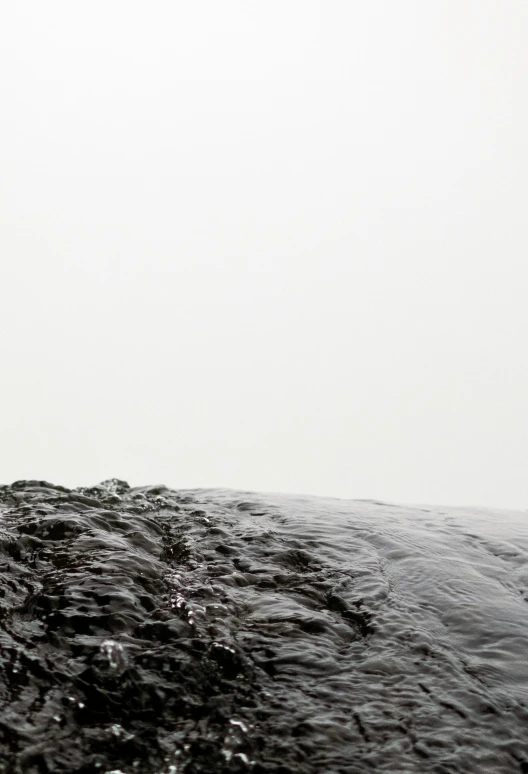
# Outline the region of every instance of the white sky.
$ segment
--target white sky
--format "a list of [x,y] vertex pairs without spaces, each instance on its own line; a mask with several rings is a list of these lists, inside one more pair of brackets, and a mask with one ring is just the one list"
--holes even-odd
[[0,481],[39,477],[67,485],[89,485],[114,475],[137,485],[162,482],[174,487],[217,486],[434,503],[528,507],[528,4],[523,0],[216,0],[206,1],[12,0],[0,9],[0,339],[2,343]]

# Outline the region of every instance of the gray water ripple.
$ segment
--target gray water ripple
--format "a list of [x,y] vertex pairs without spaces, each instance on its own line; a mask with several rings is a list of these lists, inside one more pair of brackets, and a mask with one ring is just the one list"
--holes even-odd
[[307,773],[416,772],[528,772],[528,667],[528,523],[526,513],[402,506],[381,503],[211,490],[171,490],[163,486],[135,487],[113,478],[96,487],[70,490],[43,482],[20,482],[0,488],[0,773],[95,772],[194,774],[201,772]]

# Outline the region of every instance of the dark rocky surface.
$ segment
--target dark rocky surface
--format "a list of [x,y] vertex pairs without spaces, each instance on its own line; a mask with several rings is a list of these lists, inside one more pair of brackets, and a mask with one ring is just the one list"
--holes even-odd
[[46,772],[193,774],[200,772],[306,773],[423,772],[528,772],[528,514],[403,508],[377,503],[259,495],[221,490],[172,491],[162,486],[130,488],[124,481],[110,480],[96,487],[71,490],[39,481],[24,481],[0,488],[0,774],[31,774]]

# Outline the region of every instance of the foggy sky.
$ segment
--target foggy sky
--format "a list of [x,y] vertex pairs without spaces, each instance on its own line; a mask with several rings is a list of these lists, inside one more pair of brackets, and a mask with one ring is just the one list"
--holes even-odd
[[219,486],[413,502],[528,507],[528,226],[528,6],[520,0],[368,0],[170,1],[92,0],[88,3],[28,0],[3,4],[0,14],[0,277],[1,405],[0,482],[37,477],[72,486],[92,484],[114,475],[135,484],[164,483],[172,487]]

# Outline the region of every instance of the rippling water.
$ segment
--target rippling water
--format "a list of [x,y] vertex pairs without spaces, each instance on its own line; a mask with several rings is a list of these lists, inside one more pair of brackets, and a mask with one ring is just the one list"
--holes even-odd
[[96,487],[70,490],[43,482],[20,482],[0,488],[0,774],[48,772],[194,774],[201,772],[305,773],[528,772],[528,513],[400,507],[382,503],[254,494],[222,490],[172,491],[162,486],[130,488],[125,482],[110,480]]

